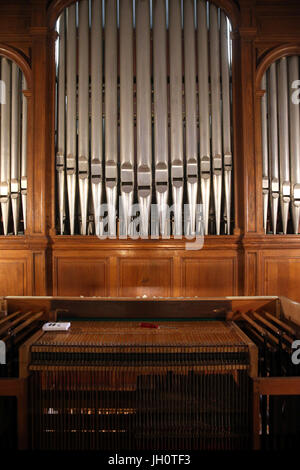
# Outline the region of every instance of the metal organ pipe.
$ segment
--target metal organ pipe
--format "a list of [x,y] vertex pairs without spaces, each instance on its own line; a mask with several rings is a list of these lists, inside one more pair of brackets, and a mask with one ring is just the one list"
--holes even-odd
[[168,114],[167,91],[167,68],[166,17],[165,0],[154,0],[153,31],[153,50],[154,72],[154,143],[155,165],[155,177],[156,199],[158,206],[160,221],[160,232],[163,236],[168,235],[169,231],[167,212],[168,194],[169,163],[168,154]]
[[14,233],[16,236],[18,232],[19,216],[20,190],[20,74],[19,68],[16,63],[12,63],[12,79],[11,90],[12,94],[11,111],[11,154],[10,183],[11,187],[10,188],[12,209]]
[[211,172],[210,145],[210,122],[209,99],[209,68],[207,14],[206,8],[207,2],[204,0],[198,0],[197,4],[198,18],[197,40],[198,42],[198,70],[199,104],[199,117],[200,139],[200,171],[201,187],[204,221],[204,231],[205,235],[208,235],[208,229],[210,202]]
[[11,145],[11,65],[7,58],[2,57],[1,62],[1,78],[5,85],[5,102],[1,104],[1,159],[0,170],[1,174],[0,185],[0,199],[2,215],[4,236],[8,234],[9,211],[10,205],[10,173]]
[[79,3],[79,80],[78,103],[78,170],[79,188],[81,219],[81,234],[86,236],[87,224],[88,196],[89,184],[89,21],[88,0],[81,0]]
[[103,143],[102,134],[102,50],[102,4],[101,0],[92,0],[91,30],[91,184],[94,213],[95,233],[98,236],[102,235],[100,215],[101,217],[102,178],[103,180],[102,169],[102,147]]
[[[261,105],[262,136],[263,206],[263,224],[265,233],[267,229],[268,199],[270,200],[271,212],[272,232],[276,235],[278,219],[283,235],[292,232],[299,234],[300,202],[300,136],[299,99],[297,90],[299,77],[299,56],[290,57],[283,57],[272,64],[263,77],[261,85],[266,91],[262,98]],[[289,224],[289,212],[291,202],[291,208],[292,224]],[[279,199],[281,208],[278,214]]]
[[223,136],[224,169],[225,200],[226,219],[227,229],[227,234],[230,234],[231,204],[231,183],[232,163],[231,140],[231,127],[230,104],[230,73],[228,51],[228,29],[227,18],[223,11],[221,13],[221,64],[222,86],[222,114]]
[[182,213],[183,191],[183,138],[182,115],[182,58],[181,35],[181,17],[180,0],[171,0],[169,3],[169,31],[170,53],[170,103],[171,125],[171,174],[172,190],[174,210],[174,224],[173,233],[175,237],[182,235]]
[[59,226],[60,234],[64,233],[65,202],[65,108],[66,104],[65,95],[65,24],[65,13],[63,12],[60,17],[59,22],[59,46],[58,69],[58,88],[57,92],[58,96],[58,109],[57,118],[58,122],[57,141],[56,168],[57,173],[58,195]]
[[[267,92],[265,92],[262,98],[261,107],[261,112],[262,134],[262,166],[263,176],[262,180],[263,194],[263,226],[266,234],[267,228],[267,219],[268,207],[269,185],[268,154],[268,137],[267,114]],[[262,81],[262,89],[265,90],[267,85],[266,78],[266,74],[264,74]]]
[[287,65],[286,58],[282,58],[279,63],[278,86],[278,108],[279,130],[279,146],[280,168],[280,190],[281,212],[283,232],[285,235],[287,232],[288,215],[290,198],[290,178],[289,155],[289,136],[288,103],[288,95],[287,72]]
[[22,196],[22,215],[24,231],[26,227],[27,170],[27,99],[21,90],[26,90],[26,81],[22,72],[16,63],[2,56],[0,60],[1,64],[1,71],[0,75],[1,83],[0,128],[0,201],[2,217],[3,235],[18,234],[21,226],[20,214],[21,194]]
[[222,146],[221,123],[221,115],[220,74],[220,46],[218,19],[218,9],[214,4],[210,4],[210,57],[211,79],[212,132],[212,152],[213,174],[213,186],[215,210],[216,234],[220,235],[221,209],[222,181]]
[[[58,230],[60,234],[91,233],[90,211],[94,216],[94,233],[100,237],[104,232],[103,201],[108,203],[108,237],[131,236],[130,230],[135,224],[143,238],[149,235],[151,202],[156,202],[158,219],[151,218],[152,235],[183,237],[183,205],[189,203],[188,218],[185,222],[185,234],[189,236],[199,233],[197,202],[201,200],[203,205],[204,233],[231,234],[232,153],[231,130],[231,76],[229,55],[228,20],[224,12],[206,0],[169,0],[167,8],[166,0],[80,0],[66,8],[59,20],[59,54],[57,68],[57,139],[56,162],[58,197]],[[139,202],[139,216],[132,225],[131,205]],[[121,208],[117,233],[117,197],[120,192]],[[169,218],[168,202],[172,203],[173,217],[172,230]],[[214,216],[215,230],[209,224],[209,213]],[[69,218],[69,230],[65,223],[66,213]],[[212,190],[214,205],[210,200]],[[105,18],[101,18],[104,6]]]
[[76,174],[77,170],[76,151],[77,136],[76,135],[76,80],[77,75],[76,66],[76,6],[74,4],[67,8],[67,106],[66,129],[66,149],[67,153],[66,164],[68,198],[69,212],[70,234],[74,236],[75,228],[75,209],[76,187]]
[[193,0],[186,0],[184,3],[184,67],[185,75],[185,108],[186,118],[185,122],[186,134],[186,165],[187,187],[189,210],[189,222],[190,226],[188,231],[190,236],[195,234],[196,212],[197,195],[198,187],[198,162],[197,139],[196,114],[196,63],[195,40],[194,4]]
[[299,233],[300,203],[300,127],[299,102],[292,97],[295,92],[294,84],[300,79],[299,72],[299,56],[293,56],[288,58],[289,84],[289,103],[290,147],[291,169],[291,185],[292,207],[293,228],[295,235]]
[[141,227],[141,235],[146,237],[148,234],[150,210],[152,177],[151,171],[152,165],[152,156],[151,133],[152,122],[151,111],[151,88],[150,65],[150,6],[148,0],[137,0],[136,7],[136,56],[137,107],[137,172],[138,200],[140,205]]
[[117,166],[118,162],[117,123],[118,115],[117,92],[117,5],[116,0],[106,0],[105,7],[105,179],[106,193],[108,208],[108,232],[110,237],[116,237],[116,214],[117,192],[118,170]]
[[27,98],[23,92],[27,89],[27,85],[25,77],[23,75],[22,80],[22,131],[21,157],[21,188],[22,210],[24,228],[24,232],[26,230],[27,222],[26,214],[27,212]]
[[276,65],[272,64],[269,71],[269,112],[270,116],[269,125],[269,130],[270,148],[269,159],[271,170],[271,199],[272,221],[273,232],[276,233],[278,209],[279,187],[279,173],[278,150],[278,132],[277,109],[277,88]]
[[129,235],[129,227],[131,215],[131,206],[133,202],[134,188],[135,179],[134,172],[134,150],[133,107],[133,11],[131,0],[123,0],[120,4],[120,150],[121,172],[121,196],[123,215],[123,222],[122,235]]

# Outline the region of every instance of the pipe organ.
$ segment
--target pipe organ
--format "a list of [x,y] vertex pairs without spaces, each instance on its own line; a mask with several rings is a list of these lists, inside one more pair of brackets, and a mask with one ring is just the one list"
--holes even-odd
[[6,235],[15,234],[13,235],[23,234],[26,229],[27,185],[27,99],[23,92],[26,88],[26,81],[22,72],[16,63],[3,56],[0,55],[0,155],[0,196],[1,218],[1,234]]
[[299,111],[299,98],[297,91],[299,80],[299,56],[294,56],[283,57],[270,65],[262,80],[262,88],[265,92],[261,104],[262,155],[263,216],[264,230],[269,233],[299,234],[300,208],[300,134]]
[[231,55],[230,22],[224,11],[209,2],[202,0],[170,1],[118,0],[81,0],[66,7],[57,20],[58,43],[56,58],[56,107],[57,111],[56,144],[57,232],[62,235],[91,234],[113,238],[132,236],[136,228],[141,237],[155,236],[180,238],[183,234],[192,237],[198,234],[231,234],[233,225],[232,180],[232,130]]

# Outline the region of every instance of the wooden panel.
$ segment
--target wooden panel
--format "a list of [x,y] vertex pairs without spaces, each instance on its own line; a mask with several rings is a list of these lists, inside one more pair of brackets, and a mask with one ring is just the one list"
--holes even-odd
[[227,258],[211,257],[209,258],[184,258],[182,261],[182,295],[187,296],[211,296],[215,297],[220,296],[228,296],[237,294],[237,263],[235,258]]
[[0,259],[0,295],[32,295],[32,278],[31,271],[30,254],[23,254],[17,251],[13,252],[1,252]]
[[109,295],[107,286],[108,274],[108,258],[101,258],[89,257],[83,258],[79,256],[75,256],[73,257],[61,257],[55,258],[54,265],[54,295],[63,296],[104,296]]
[[264,278],[263,285],[264,287],[263,294],[268,295],[284,295],[296,301],[300,302],[300,256],[295,254],[294,256],[282,255],[276,253],[263,258],[263,263],[264,267],[263,272]]
[[245,295],[254,296],[252,295],[257,295],[257,258],[258,254],[255,252],[249,252],[245,254],[246,259],[245,262]]
[[173,276],[172,273],[173,263],[171,258],[162,259],[149,258],[129,259],[119,259],[119,281],[118,296],[140,296],[144,295],[151,296],[171,296],[173,283],[172,280]]

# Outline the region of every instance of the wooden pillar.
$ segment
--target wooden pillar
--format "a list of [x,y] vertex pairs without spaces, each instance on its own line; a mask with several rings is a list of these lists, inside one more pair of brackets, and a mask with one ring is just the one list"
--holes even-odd
[[241,41],[240,46],[241,62],[240,60],[241,80],[241,95],[242,113],[241,117],[242,129],[242,144],[244,165],[243,168],[243,177],[241,182],[244,188],[244,225],[245,237],[262,232],[262,225],[260,222],[262,219],[262,207],[258,199],[260,187],[257,176],[257,162],[255,156],[255,77],[256,63],[255,46],[254,42],[257,33],[254,10],[255,6],[255,2],[247,0],[241,0],[241,25],[239,30]]
[[33,295],[43,295],[47,294],[46,275],[46,251],[48,242],[47,235],[47,204],[49,204],[50,179],[47,175],[47,171],[51,171],[47,163],[48,159],[48,115],[48,69],[47,65],[48,49],[48,30],[46,22],[46,6],[44,0],[32,0],[31,21],[30,33],[32,40],[31,54],[32,72],[32,114],[29,124],[32,134],[32,146],[28,161],[28,218],[26,235],[28,246],[32,253],[33,279]]

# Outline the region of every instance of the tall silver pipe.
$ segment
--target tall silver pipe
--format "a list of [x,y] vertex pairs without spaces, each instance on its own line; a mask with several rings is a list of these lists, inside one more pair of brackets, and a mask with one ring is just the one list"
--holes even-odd
[[280,192],[281,212],[283,229],[283,233],[287,234],[287,228],[289,208],[290,198],[290,175],[289,152],[289,127],[288,104],[288,88],[287,65],[287,60],[285,57],[280,59],[279,65],[278,82],[278,109],[279,131],[279,146],[280,168]]
[[153,51],[154,73],[154,133],[155,177],[156,199],[158,205],[160,232],[163,237],[169,235],[169,224],[167,207],[168,199],[168,176],[169,172],[168,143],[168,119],[167,96],[167,59],[166,26],[166,9],[164,0],[155,0],[153,11]]
[[58,121],[57,144],[56,165],[58,189],[58,208],[59,214],[60,234],[64,233],[65,200],[65,107],[66,105],[65,88],[65,14],[63,11],[59,19],[59,40],[58,73],[58,110],[57,117]]
[[92,0],[91,23],[91,182],[93,205],[94,211],[95,233],[98,236],[102,235],[100,218],[101,210],[102,184],[102,147],[103,143],[102,134],[102,49],[102,0]]
[[11,102],[11,161],[10,188],[12,209],[14,233],[16,236],[18,232],[19,220],[20,196],[20,70],[16,63],[12,62],[12,72],[11,95],[12,95]]
[[[23,220],[24,228],[25,232],[27,225],[27,100],[26,96],[22,93],[22,135],[21,158],[21,187],[22,209]],[[24,75],[22,75],[22,89],[23,91],[27,89],[27,85],[26,80]]]
[[267,89],[266,74],[264,74],[262,80],[262,88],[265,92],[262,98],[261,103],[261,112],[262,134],[262,177],[263,199],[263,226],[266,234],[267,228],[267,215],[268,211],[269,189],[269,171],[268,158],[269,160],[268,151],[268,136],[267,113]]
[[78,167],[79,189],[81,216],[81,234],[86,236],[87,228],[88,194],[89,186],[89,4],[88,0],[81,0],[79,3],[79,81],[78,104]]
[[108,232],[110,237],[114,238],[116,235],[116,205],[117,201],[118,155],[117,126],[118,113],[117,102],[117,7],[116,0],[106,0],[105,7],[105,172],[105,181],[108,210]]
[[134,141],[133,118],[133,21],[132,0],[123,0],[120,4],[120,150],[121,172],[121,195],[123,219],[122,235],[127,236],[130,222],[131,208],[133,202],[134,186]]
[[226,231],[228,235],[230,234],[231,210],[231,185],[232,163],[231,136],[231,120],[230,89],[230,68],[228,52],[228,44],[229,40],[228,33],[228,25],[227,18],[224,12],[221,10],[221,63],[222,85],[222,113],[223,135],[224,170],[225,201],[226,217]]
[[269,73],[269,94],[268,98],[269,106],[269,113],[270,117],[269,122],[269,161],[271,181],[271,198],[272,220],[273,233],[276,234],[279,193],[279,172],[278,149],[278,122],[277,118],[278,114],[277,103],[277,86],[276,67],[276,63],[274,63],[270,66]]
[[171,125],[171,174],[172,190],[174,210],[174,226],[173,231],[174,237],[182,237],[182,213],[183,191],[183,138],[182,115],[182,54],[181,31],[181,7],[180,0],[171,0],[169,3],[169,44],[170,54],[170,103]]
[[200,138],[200,168],[201,188],[204,222],[204,232],[207,236],[208,230],[210,199],[211,175],[210,139],[210,121],[209,98],[209,71],[208,48],[208,37],[206,0],[198,0],[197,4],[198,20],[197,36],[198,44],[198,75],[199,97],[199,116]]
[[74,236],[75,226],[75,209],[76,187],[76,173],[77,169],[76,158],[76,143],[77,139],[76,120],[76,79],[77,75],[76,64],[77,43],[76,38],[76,5],[74,4],[67,8],[67,90],[67,107],[66,130],[66,146],[67,156],[66,160],[67,174],[68,204],[69,208],[70,234]]
[[299,56],[292,56],[288,58],[289,86],[290,93],[289,100],[289,113],[290,135],[290,150],[291,172],[291,185],[292,207],[292,212],[294,232],[295,234],[299,234],[300,208],[300,117],[299,104],[297,99],[294,99],[294,94],[298,85],[300,77],[299,74]]
[[140,232],[142,237],[147,237],[149,228],[151,197],[152,173],[151,169],[152,165],[152,141],[151,137],[152,133],[151,117],[151,84],[150,61],[150,6],[148,0],[137,0],[136,7],[136,55],[137,109],[137,162],[138,166],[137,171],[138,197],[140,208],[141,228]]
[[218,20],[218,9],[212,2],[210,5],[210,60],[211,82],[212,130],[213,183],[215,209],[216,234],[220,235],[221,206],[222,184],[222,146],[221,123],[221,108],[220,85],[220,42]]
[[196,212],[196,208],[198,188],[198,163],[197,140],[196,109],[196,61],[195,38],[194,0],[185,0],[184,5],[184,44],[185,98],[186,130],[186,165],[187,187],[189,210],[189,222],[190,226],[189,235],[195,235]]
[[1,79],[5,85],[5,102],[1,102],[1,121],[0,168],[0,200],[2,215],[4,236],[8,234],[9,209],[10,205],[10,169],[11,147],[11,66],[9,60],[2,56],[1,61]]

